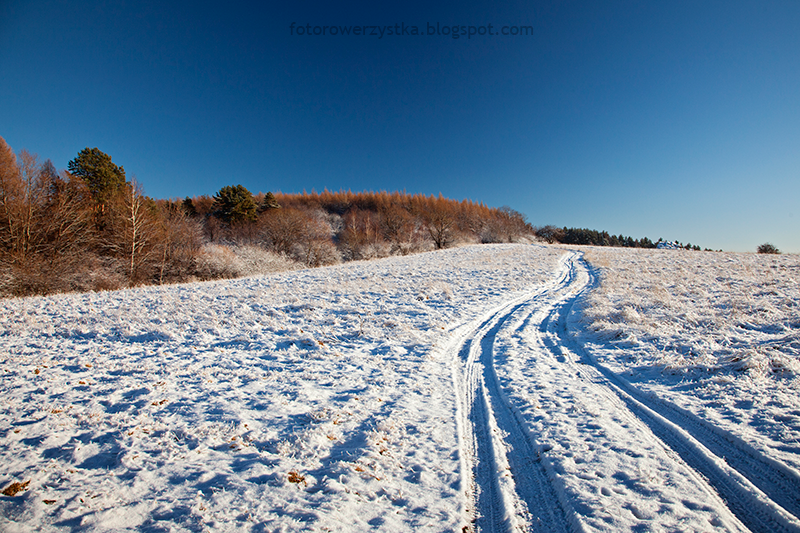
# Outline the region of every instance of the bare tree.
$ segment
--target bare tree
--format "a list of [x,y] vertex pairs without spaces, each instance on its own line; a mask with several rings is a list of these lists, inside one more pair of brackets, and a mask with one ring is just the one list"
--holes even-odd
[[301,211],[293,208],[286,208],[278,210],[272,210],[260,218],[261,232],[261,242],[265,244],[274,251],[289,256],[292,254],[292,246],[297,241],[302,230],[303,223]]
[[451,245],[454,242],[456,217],[454,211],[453,206],[441,196],[437,199],[431,198],[425,210],[422,214],[423,219],[436,249],[443,249]]
[[175,210],[160,214],[158,230],[158,239],[160,247],[160,257],[158,273],[158,283],[162,284],[166,281],[183,281],[187,279],[194,267],[194,262],[202,247],[202,229],[199,223],[183,210]]
[[45,207],[44,228],[47,244],[45,252],[53,290],[79,290],[86,282],[86,272],[93,262],[92,257],[96,239],[95,227],[92,223],[92,199],[87,187],[81,180],[73,180],[65,171],[59,176],[50,173],[48,201]]
[[497,212],[495,218],[497,226],[497,230],[500,234],[505,242],[513,242],[524,235],[533,233],[532,227],[527,223],[526,218],[523,214],[507,206],[503,206]]
[[563,237],[564,233],[563,229],[557,227],[552,225],[547,225],[542,227],[535,231],[535,234],[539,237],[543,239],[550,244],[555,242],[559,242]]
[[[361,210],[357,208],[352,208],[343,216],[344,228],[339,235],[339,244],[347,259],[367,259],[385,255],[388,250],[388,246],[384,240],[381,231],[381,221],[379,215],[375,212]],[[381,248],[386,248],[385,252]]]
[[88,192],[83,184],[71,182],[68,175],[59,176],[50,160],[40,164],[37,156],[23,150],[17,159],[0,138],[0,268],[4,269],[5,292],[19,295],[44,293],[72,289],[85,252],[92,241],[93,233],[89,223]]
[[103,229],[102,242],[102,250],[104,254],[119,261],[121,270],[124,271],[130,285],[138,283],[154,275],[153,262],[159,256],[157,248],[158,226],[156,206],[152,200],[144,195],[141,187],[135,178],[121,189],[116,196],[108,200],[108,225]]
[[283,208],[269,211],[261,218],[261,241],[272,250],[302,262],[309,266],[318,266],[322,264],[329,264],[337,262],[339,258],[332,240],[332,230],[323,212],[316,210],[312,211],[293,208]]
[[[0,174],[0,209],[3,224],[0,236],[6,253],[13,261],[24,262],[29,255],[34,252],[36,245],[35,227],[39,213],[39,208],[43,203],[44,193],[40,177],[40,168],[37,157],[23,150],[18,159],[14,158],[13,152],[4,154],[3,168]],[[12,161],[18,164],[13,165]]]
[[386,203],[380,207],[379,213],[381,228],[384,239],[390,243],[392,253],[398,253],[406,255],[419,248],[421,244],[420,239],[419,225],[407,208],[396,203]]

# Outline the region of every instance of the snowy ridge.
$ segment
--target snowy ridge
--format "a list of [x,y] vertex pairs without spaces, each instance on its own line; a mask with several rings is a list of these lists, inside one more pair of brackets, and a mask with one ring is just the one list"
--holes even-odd
[[0,300],[0,488],[29,481],[28,489],[13,497],[0,496],[0,531],[126,530],[219,531],[401,531],[459,530],[462,521],[455,404],[452,395],[450,358],[440,356],[435,346],[449,336],[450,328],[549,279],[563,251],[538,247],[501,245],[468,248],[237,280],[41,298]]
[[[595,369],[579,363],[576,346],[565,337],[565,316],[580,293],[590,285],[585,265],[571,257],[570,284],[560,295],[544,305],[531,305],[518,315],[502,337],[497,356],[500,379],[511,400],[525,417],[532,431],[539,434],[544,452],[549,456],[587,530],[630,530],[643,521],[658,520],[662,527],[699,530],[722,527],[736,532],[745,529],[703,478],[668,450],[640,415],[629,408]],[[597,499],[590,496],[600,484],[601,488]],[[673,487],[682,487],[677,494]]]
[[[622,422],[608,428],[618,449],[624,442],[642,439],[648,443],[622,451],[636,456],[641,448],[648,447],[661,457],[659,469],[678,470],[702,495],[701,500],[717,501],[709,524],[733,530],[770,531],[797,531],[799,522],[780,505],[791,507],[796,497],[797,480],[790,469],[765,458],[744,444],[715,439],[715,450],[737,455],[741,474],[691,435],[703,433],[704,425],[685,416],[681,426],[666,419],[651,408],[655,402],[664,409],[669,403],[648,399],[627,382],[596,364],[567,334],[567,315],[576,299],[593,285],[593,278],[576,253],[565,257],[555,278],[530,295],[511,301],[459,334],[453,373],[457,400],[462,471],[469,500],[467,515],[478,531],[566,531],[583,529],[563,495],[564,491],[540,454],[550,447],[540,444],[526,425],[524,413],[507,399],[495,369],[495,340],[501,332],[529,340],[519,356],[540,364],[549,358],[561,374],[565,372],[572,378],[559,380],[562,398],[574,405],[581,402],[574,389],[602,399],[609,417]],[[648,515],[637,507],[640,502],[629,502],[632,515],[640,519]],[[572,408],[556,403],[561,412],[549,412],[573,419]],[[767,493],[756,488],[745,476],[756,478]],[[519,379],[525,387],[534,375],[532,371]],[[505,380],[504,387],[513,390],[514,380]],[[517,397],[524,402],[529,401],[529,393]],[[600,429],[603,425],[589,424],[590,429]],[[668,448],[678,455],[665,454]],[[571,379],[573,386],[564,387]],[[637,435],[623,435],[632,431]]]
[[[789,468],[766,458],[740,441],[714,439],[715,450],[737,456],[737,460],[727,460],[740,468],[739,472],[697,440],[692,434],[717,434],[692,418],[684,416],[681,426],[654,412],[653,403],[666,408],[667,402],[649,399],[624,380],[599,366],[567,334],[567,315],[576,299],[594,284],[584,263],[572,254],[565,258],[554,282],[546,284],[536,292],[494,311],[477,326],[460,335],[458,355],[455,359],[454,379],[459,408],[459,431],[462,457],[462,469],[471,503],[468,515],[479,531],[566,531],[582,529],[568,503],[559,495],[564,493],[540,455],[550,447],[538,443],[526,427],[523,410],[513,407],[505,395],[495,369],[495,339],[501,331],[510,330],[512,336],[530,339],[520,356],[540,363],[549,358],[560,371],[570,373],[574,386],[562,388],[561,397],[574,405],[581,401],[574,391],[576,385],[586,393],[604,399],[609,416],[623,422],[611,430],[618,448],[624,440],[645,439],[663,464],[659,468],[679,460],[682,466],[673,465],[702,494],[701,499],[716,501],[715,515],[709,519],[709,524],[733,530],[770,531],[798,531],[799,521],[780,505],[793,509],[797,493],[797,479]],[[648,514],[637,508],[639,501],[628,505],[636,519]],[[574,418],[570,409],[564,410],[563,404],[556,404],[566,418]],[[764,492],[748,481],[747,476],[756,479]],[[505,388],[514,390],[513,380],[505,380]],[[637,436],[623,436],[635,426]],[[517,398],[528,403],[530,396],[526,393]],[[639,454],[638,447],[624,453]],[[591,429],[600,429],[603,425],[590,424]],[[523,387],[531,379],[522,376]],[[663,453],[671,449],[677,456]]]
[[494,370],[494,338],[512,316],[525,306],[536,305],[549,294],[567,284],[569,270],[565,256],[560,262],[555,278],[528,294],[522,296],[492,311],[475,323],[466,325],[457,335],[450,348],[453,354],[453,376],[458,406],[459,437],[462,469],[468,500],[467,518],[480,531],[564,531],[580,529],[554,482],[552,470],[541,457],[539,447],[504,396]]

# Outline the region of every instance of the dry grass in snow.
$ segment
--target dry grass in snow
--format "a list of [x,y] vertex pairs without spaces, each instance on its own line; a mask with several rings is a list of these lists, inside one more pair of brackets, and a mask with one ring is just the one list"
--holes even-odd
[[745,372],[755,376],[796,375],[800,369],[800,256],[670,251],[592,249],[585,258],[600,270],[600,286],[585,299],[583,313],[589,327],[602,338],[634,349],[643,342],[657,349],[649,363],[677,370],[694,367]]
[[587,248],[585,258],[596,270],[599,285],[576,306],[573,333],[603,364],[654,393],[667,398],[739,436],[800,468],[800,256],[658,250]]

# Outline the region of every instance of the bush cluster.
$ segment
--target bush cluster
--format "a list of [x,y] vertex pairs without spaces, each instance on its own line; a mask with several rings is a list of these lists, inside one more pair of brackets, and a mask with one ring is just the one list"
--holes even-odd
[[761,254],[781,254],[780,250],[775,246],[770,243],[765,243],[757,246],[757,252]]

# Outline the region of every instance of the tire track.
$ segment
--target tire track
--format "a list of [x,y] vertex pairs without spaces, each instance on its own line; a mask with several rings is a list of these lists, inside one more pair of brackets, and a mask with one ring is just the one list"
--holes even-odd
[[536,291],[496,309],[471,325],[463,326],[451,347],[453,355],[453,376],[457,401],[462,476],[468,504],[466,511],[470,524],[466,529],[484,531],[578,531],[584,528],[566,497],[563,482],[557,480],[551,460],[545,455],[520,410],[513,407],[504,393],[495,369],[495,341],[499,332],[517,324],[516,333],[531,332],[537,341],[530,356],[536,358],[539,349],[569,370],[585,385],[618,399],[615,405],[629,413],[621,416],[640,420],[643,429],[675,453],[703,489],[719,495],[718,506],[727,508],[750,531],[800,532],[800,475],[785,465],[766,456],[743,441],[664,400],[644,393],[627,381],[604,367],[567,334],[567,318],[575,302],[597,283],[591,271],[577,253],[566,255],[554,280]]
[[462,477],[466,480],[467,498],[471,503],[467,511],[472,526],[483,532],[518,531],[533,531],[552,532],[581,530],[580,525],[554,480],[552,469],[518,413],[511,406],[502,392],[494,367],[494,344],[496,336],[512,315],[524,308],[546,301],[549,294],[566,286],[570,282],[568,264],[563,260],[557,279],[537,292],[498,309],[459,338],[454,363],[454,378],[459,414],[459,433],[462,462]]
[[587,274],[587,281],[579,293],[554,308],[540,326],[546,346],[563,361],[571,361],[569,349],[580,356],[579,362],[594,372],[582,372],[584,377],[608,388],[666,445],[678,454],[685,463],[703,476],[723,499],[733,514],[752,531],[775,532],[800,532],[800,476],[785,465],[766,456],[740,439],[702,420],[665,400],[644,393],[623,378],[604,367],[567,335],[567,317],[575,301],[596,283],[594,276],[581,258],[573,266]]

